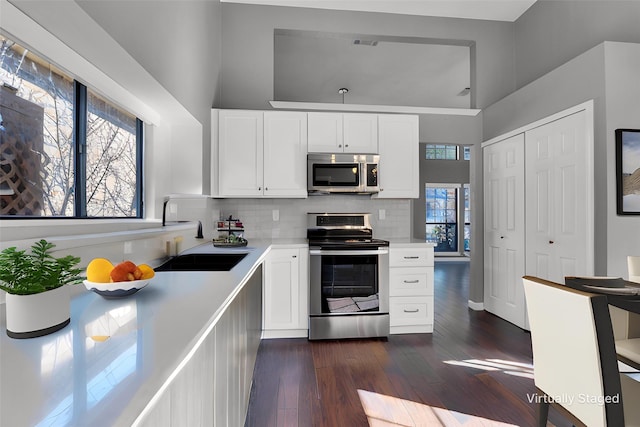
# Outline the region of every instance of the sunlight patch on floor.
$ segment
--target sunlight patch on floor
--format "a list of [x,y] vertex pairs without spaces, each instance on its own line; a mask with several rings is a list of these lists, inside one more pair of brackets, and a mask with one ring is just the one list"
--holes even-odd
[[479,426],[488,427],[518,427],[515,425],[501,422],[419,403],[359,389],[358,393],[370,427],[391,427],[396,426],[413,427],[417,426],[444,427]]
[[533,379],[533,364],[510,361],[507,361],[499,359],[484,359],[486,360],[473,359],[461,360],[463,361],[452,360],[444,361],[444,363],[457,366],[462,366],[489,371],[501,371],[506,374]]

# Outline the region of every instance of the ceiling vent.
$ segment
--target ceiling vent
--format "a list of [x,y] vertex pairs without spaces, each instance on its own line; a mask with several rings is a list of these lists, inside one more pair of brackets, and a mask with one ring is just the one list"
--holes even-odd
[[378,45],[378,41],[376,40],[367,40],[357,39],[352,43],[355,45],[373,46],[377,46]]

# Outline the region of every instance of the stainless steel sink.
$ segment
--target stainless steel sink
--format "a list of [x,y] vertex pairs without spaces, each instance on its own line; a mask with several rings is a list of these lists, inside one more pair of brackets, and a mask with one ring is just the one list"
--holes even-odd
[[155,271],[229,271],[241,261],[248,253],[214,253],[212,254],[188,254],[176,256],[167,261],[155,269]]

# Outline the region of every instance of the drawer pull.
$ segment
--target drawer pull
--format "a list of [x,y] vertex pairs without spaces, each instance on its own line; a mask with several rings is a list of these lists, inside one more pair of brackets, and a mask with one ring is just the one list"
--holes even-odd
[[404,256],[404,259],[419,259],[419,256]]
[[415,313],[419,312],[419,309],[411,310],[404,309],[403,311],[406,313]]
[[419,283],[419,280],[415,279],[417,280],[404,280],[404,283],[409,284],[415,283]]

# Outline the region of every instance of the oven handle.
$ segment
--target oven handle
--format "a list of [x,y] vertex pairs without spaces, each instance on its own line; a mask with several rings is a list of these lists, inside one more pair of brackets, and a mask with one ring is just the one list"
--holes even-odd
[[337,255],[341,256],[348,255],[353,255],[357,256],[364,255],[384,255],[389,253],[389,250],[386,248],[380,248],[376,250],[333,250],[311,249],[309,251],[309,255],[313,256],[324,255]]

